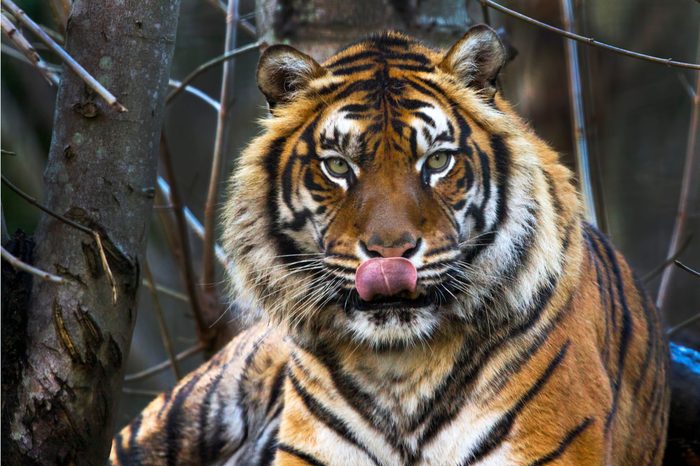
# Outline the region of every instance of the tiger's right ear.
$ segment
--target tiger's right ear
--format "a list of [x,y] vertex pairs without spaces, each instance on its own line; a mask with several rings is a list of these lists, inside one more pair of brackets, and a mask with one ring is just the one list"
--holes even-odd
[[271,110],[277,105],[292,101],[298,93],[306,87],[311,80],[322,76],[327,72],[314,59],[292,47],[285,45],[273,45],[264,50],[260,58],[257,69],[257,85],[265,97]]

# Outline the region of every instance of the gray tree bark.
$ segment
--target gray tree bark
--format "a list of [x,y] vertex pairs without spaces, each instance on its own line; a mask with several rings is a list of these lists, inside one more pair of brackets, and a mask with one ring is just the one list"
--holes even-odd
[[27,351],[20,363],[20,380],[11,401],[3,400],[11,428],[2,459],[14,464],[104,464],[108,455],[117,400],[136,315],[136,296],[140,278],[139,263],[144,251],[154,195],[159,135],[163,116],[163,102],[168,80],[175,39],[180,0],[76,0],[67,28],[67,51],[119,98],[130,111],[120,114],[96,97],[75,74],[65,71],[58,93],[51,148],[44,177],[48,208],[99,233],[116,286],[116,299],[95,238],[47,215],[42,218],[36,232],[35,266],[66,278],[69,283],[61,286],[34,279],[27,315],[26,332]]
[[318,60],[324,60],[335,52],[338,48],[367,35],[392,29],[405,32],[435,46],[449,46],[463,35],[472,23],[464,1],[446,0],[420,1],[414,0],[256,0],[256,19],[259,36],[271,44],[286,41]]

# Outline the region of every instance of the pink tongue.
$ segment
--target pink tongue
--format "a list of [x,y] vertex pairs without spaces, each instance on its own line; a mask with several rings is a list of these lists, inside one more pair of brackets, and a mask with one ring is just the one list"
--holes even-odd
[[370,259],[362,263],[358,268],[356,272],[355,279],[356,288],[361,299],[365,301],[371,301],[376,295],[391,296],[395,295],[403,291],[413,292],[416,290],[417,276],[417,272],[415,266],[407,259],[400,257],[393,257],[389,258],[380,258]]

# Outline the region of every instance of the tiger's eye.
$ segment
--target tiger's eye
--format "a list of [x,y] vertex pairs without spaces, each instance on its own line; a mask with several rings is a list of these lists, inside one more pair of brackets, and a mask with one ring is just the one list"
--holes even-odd
[[343,158],[334,157],[324,160],[324,164],[331,175],[338,177],[345,177],[348,173],[350,169],[349,165]]
[[427,166],[430,170],[437,171],[444,170],[449,163],[451,157],[448,153],[444,152],[436,152],[428,157],[426,162]]

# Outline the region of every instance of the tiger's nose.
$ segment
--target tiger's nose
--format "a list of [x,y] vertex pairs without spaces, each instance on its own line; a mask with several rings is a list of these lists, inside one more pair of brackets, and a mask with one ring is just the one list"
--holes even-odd
[[395,257],[403,257],[408,259],[415,254],[420,244],[420,238],[416,239],[403,237],[401,240],[387,244],[374,238],[373,237],[365,247],[371,256],[388,258]]

